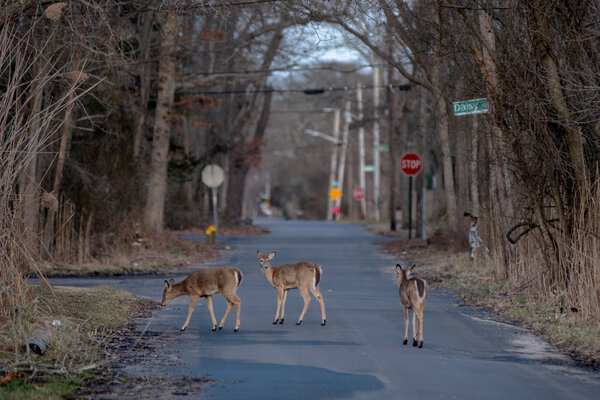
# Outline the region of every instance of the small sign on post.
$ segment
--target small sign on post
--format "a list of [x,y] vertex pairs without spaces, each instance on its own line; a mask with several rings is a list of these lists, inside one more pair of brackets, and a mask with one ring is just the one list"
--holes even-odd
[[401,159],[400,163],[401,169],[405,175],[409,176],[408,204],[408,239],[411,239],[412,221],[412,177],[416,175],[421,171],[422,167],[422,160],[417,154],[413,153],[406,153]]
[[359,187],[358,187],[353,190],[353,195],[356,200],[360,200],[364,198],[365,196],[365,191],[363,188]]
[[474,99],[465,101],[453,102],[453,107],[454,115],[457,116],[473,114],[486,113],[489,111],[489,104],[488,99],[484,98],[479,99]]
[[334,187],[334,188],[330,190],[329,195],[334,201],[342,197],[342,193],[339,189],[338,187]]
[[219,166],[215,164],[210,164],[203,168],[201,173],[202,181],[205,185],[211,188],[212,193],[213,211],[213,215],[214,225],[215,231],[218,231],[217,199],[217,188],[223,183],[225,176],[223,169]]
[[407,153],[402,157],[400,162],[401,170],[408,176],[412,176],[417,175],[421,171],[422,167],[422,160],[417,154],[413,153]]

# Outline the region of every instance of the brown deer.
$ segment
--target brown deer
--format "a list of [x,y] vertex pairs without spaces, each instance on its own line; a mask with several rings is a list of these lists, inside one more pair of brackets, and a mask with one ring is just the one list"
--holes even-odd
[[[322,274],[322,270],[320,266],[310,262],[301,262],[293,264],[288,264],[272,267],[270,262],[275,256],[277,252],[272,252],[267,255],[263,255],[257,251],[260,266],[263,274],[277,291],[277,308],[273,324],[283,324],[285,307],[288,291],[291,289],[298,289],[304,301],[304,307],[296,325],[300,325],[302,322],[310,302],[309,289],[320,304],[322,317],[321,325],[326,325],[326,315],[323,297],[318,287]],[[279,313],[281,309],[281,319],[279,319]]]
[[235,293],[242,281],[242,273],[239,269],[232,267],[220,267],[197,270],[193,272],[181,282],[175,283],[173,279],[164,282],[164,288],[162,300],[162,306],[164,307],[177,297],[187,294],[190,298],[190,303],[186,320],[180,330],[183,331],[187,328],[193,311],[201,297],[205,297],[207,306],[211,316],[212,322],[212,331],[216,330],[216,321],[213,309],[212,295],[220,292],[227,301],[227,309],[219,325],[219,330],[221,330],[233,306],[236,306],[236,321],[234,332],[239,331],[241,300]]
[[403,308],[405,327],[404,339],[403,344],[406,345],[408,340],[408,326],[409,322],[408,313],[408,309],[412,307],[413,315],[412,323],[413,327],[413,346],[417,346],[417,340],[419,340],[418,347],[423,348],[423,313],[425,308],[428,291],[428,286],[426,281],[420,278],[410,277],[410,275],[415,266],[410,267],[403,270],[399,263],[396,267],[400,298]]

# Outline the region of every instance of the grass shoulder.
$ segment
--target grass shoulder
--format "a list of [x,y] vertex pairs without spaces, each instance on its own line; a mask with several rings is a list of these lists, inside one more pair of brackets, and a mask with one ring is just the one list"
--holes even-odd
[[[72,394],[90,378],[97,369],[102,368],[107,359],[106,344],[117,331],[127,325],[131,319],[140,316],[158,305],[153,301],[137,298],[127,292],[104,286],[90,288],[54,287],[52,293],[39,286],[33,286],[31,295],[35,297],[34,306],[16,315],[12,326],[5,325],[0,331],[0,375],[7,379],[0,386],[0,399],[61,399]],[[28,350],[27,340],[37,332],[41,332],[45,337],[46,351],[42,356]],[[14,329],[16,325],[23,329]]]

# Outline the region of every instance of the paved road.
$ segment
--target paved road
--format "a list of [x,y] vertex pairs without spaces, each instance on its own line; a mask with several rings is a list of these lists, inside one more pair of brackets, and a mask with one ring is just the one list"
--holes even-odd
[[[186,332],[178,332],[187,312],[188,297],[181,297],[147,321],[149,331],[164,336],[163,351],[169,354],[167,363],[132,365],[127,372],[137,375],[205,376],[218,380],[201,398],[210,399],[562,399],[591,399],[600,397],[600,375],[575,368],[570,361],[522,329],[498,320],[483,311],[456,306],[457,299],[448,292],[433,290],[429,292],[424,321],[424,349],[402,346],[403,319],[395,278],[395,260],[377,252],[377,243],[384,240],[369,233],[360,226],[322,222],[290,222],[279,220],[261,220],[273,232],[268,236],[219,238],[232,245],[225,260],[217,265],[234,265],[243,271],[244,279],[238,293],[243,302],[240,332],[233,333],[234,313],[230,315],[223,331],[210,332],[210,316],[203,301],[196,309]],[[308,260],[322,265],[324,272],[321,284],[327,310],[327,326],[320,326],[320,311],[317,302],[313,299],[302,326],[294,324],[303,306],[298,291],[289,291],[285,325],[272,325],[276,304],[276,293],[260,272],[256,255],[257,248],[263,252],[278,251],[272,265]],[[145,276],[107,279],[54,279],[52,283],[77,285],[108,284],[160,301],[164,280],[172,276]],[[215,312],[219,321],[226,304],[221,296],[215,296]],[[173,276],[177,282],[187,274],[182,273]]]

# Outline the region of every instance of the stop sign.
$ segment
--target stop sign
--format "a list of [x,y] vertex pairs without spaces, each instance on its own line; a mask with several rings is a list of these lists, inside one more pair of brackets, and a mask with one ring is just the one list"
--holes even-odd
[[353,190],[353,195],[356,200],[360,200],[364,198],[365,196],[365,191],[363,188],[359,187],[358,187]]
[[401,158],[400,165],[401,169],[406,175],[411,176],[417,175],[421,171],[422,167],[422,161],[420,157],[414,153],[407,153]]

